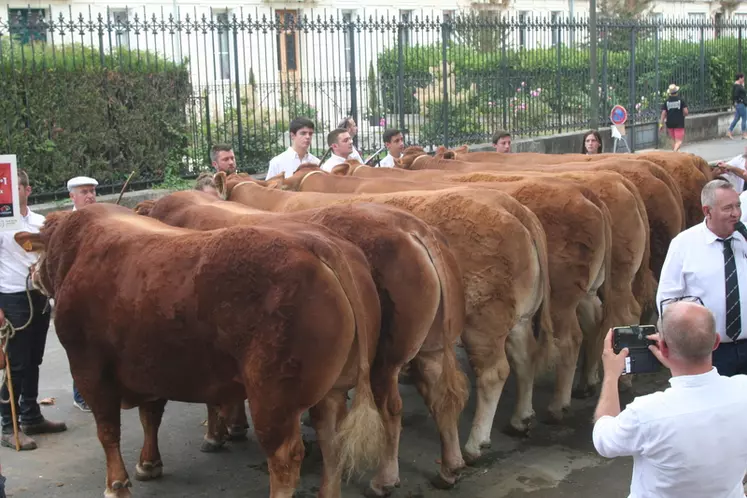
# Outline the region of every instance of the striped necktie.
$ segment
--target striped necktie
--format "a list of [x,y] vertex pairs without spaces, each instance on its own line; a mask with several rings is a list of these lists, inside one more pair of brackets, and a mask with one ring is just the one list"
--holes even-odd
[[738,280],[735,257],[731,246],[732,238],[726,239],[718,239],[723,245],[725,276],[726,308],[726,335],[734,341],[736,341],[741,332],[741,309],[739,293]]

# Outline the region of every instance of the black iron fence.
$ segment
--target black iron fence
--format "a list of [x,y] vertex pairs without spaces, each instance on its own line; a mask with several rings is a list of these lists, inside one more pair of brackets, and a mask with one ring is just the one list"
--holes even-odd
[[[656,121],[668,84],[678,84],[692,114],[729,109],[733,75],[743,67],[743,38],[747,24],[708,19],[650,19],[633,22],[605,19],[598,20],[597,58],[598,88],[592,88],[588,21],[554,14],[537,19],[526,15],[458,14],[452,11],[424,12],[401,11],[382,17],[340,10],[332,12],[213,10],[188,14],[125,10],[80,13],[50,9],[0,9],[0,152],[18,154],[20,164],[31,173],[39,200],[64,195],[64,181],[72,175],[85,174],[99,178],[101,190],[116,190],[134,169],[136,187],[178,177],[193,177],[209,165],[209,148],[216,143],[232,143],[241,170],[263,171],[271,158],[289,146],[288,123],[295,116],[306,116],[317,123],[312,153],[324,154],[326,134],[348,115],[358,121],[357,145],[366,156],[379,148],[385,128],[404,129],[407,142],[427,146],[488,142],[496,129],[507,129],[520,138],[605,126],[612,106],[619,104],[629,109],[628,128]],[[597,92],[599,109],[592,109],[592,92]]]

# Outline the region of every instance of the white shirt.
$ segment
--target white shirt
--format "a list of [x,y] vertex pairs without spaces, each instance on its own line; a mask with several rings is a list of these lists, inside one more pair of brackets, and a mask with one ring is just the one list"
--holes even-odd
[[[717,236],[706,227],[705,221],[678,234],[671,242],[662,270],[657,292],[656,303],[658,309],[662,300],[673,297],[694,296],[700,297],[705,307],[709,309],[715,317],[716,327],[722,342],[733,342],[725,333],[726,301],[723,244],[717,241]],[[735,257],[740,295],[742,331],[737,340],[747,339],[747,242],[739,233],[735,231],[731,245]]]
[[746,192],[742,192],[739,197],[741,205],[742,213],[740,221],[744,222],[743,223],[747,222],[747,190]]
[[356,160],[362,163],[363,163],[363,160],[361,156],[355,147],[356,146],[352,146],[352,151],[348,157],[348,159],[352,160]]
[[747,469],[747,433],[744,429],[744,422],[747,411],[747,375],[719,376],[715,368],[706,374],[672,377],[670,381],[671,387],[663,391],[636,398],[617,417],[603,416],[595,424],[593,430],[593,442],[598,453],[604,457],[632,456],[634,463],[629,498],[745,498],[742,481]]
[[[27,278],[30,266],[38,260],[38,254],[25,251],[14,239],[14,234],[23,231],[38,233],[45,220],[44,216],[33,212],[29,209],[26,216],[21,216],[21,226],[19,230],[13,231],[0,231],[0,293],[12,293],[23,292],[27,290]],[[28,285],[28,290],[34,289],[29,278]]]
[[321,165],[321,169],[328,172],[331,172],[333,168],[337,165],[344,163],[348,159],[335,155],[337,154],[331,154],[329,158]]
[[[734,187],[738,193],[742,193],[744,188],[744,180],[733,173],[729,172],[725,172],[722,176],[728,180]],[[741,154],[728,161],[726,164],[740,169],[744,171],[745,169],[745,158],[743,154]]]
[[387,154],[379,163],[379,167],[386,167],[393,168],[394,166],[394,160],[393,156],[389,153],[387,153]]
[[310,163],[319,164],[320,160],[308,152],[303,158],[299,157],[295,150],[290,146],[286,151],[278,155],[271,159],[266,177],[267,180],[281,173],[285,173],[286,178],[293,175],[300,165],[304,163]]

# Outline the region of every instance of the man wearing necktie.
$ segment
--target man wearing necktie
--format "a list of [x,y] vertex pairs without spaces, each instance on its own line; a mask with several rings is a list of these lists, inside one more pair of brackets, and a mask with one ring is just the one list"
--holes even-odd
[[682,232],[671,241],[660,278],[657,296],[660,314],[662,305],[684,298],[698,298],[714,315],[721,344],[713,353],[713,364],[721,375],[747,374],[747,320],[742,318],[747,311],[743,306],[739,295],[747,292],[747,241],[734,227],[741,218],[741,208],[739,195],[728,181],[717,179],[706,184],[701,193],[701,201],[705,218],[703,222]]

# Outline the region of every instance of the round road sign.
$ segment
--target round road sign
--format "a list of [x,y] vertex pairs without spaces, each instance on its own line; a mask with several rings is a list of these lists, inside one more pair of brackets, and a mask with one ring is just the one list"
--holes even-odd
[[610,115],[610,119],[613,124],[617,125],[621,125],[625,123],[627,119],[628,115],[626,110],[623,106],[619,105],[615,105],[611,111]]

